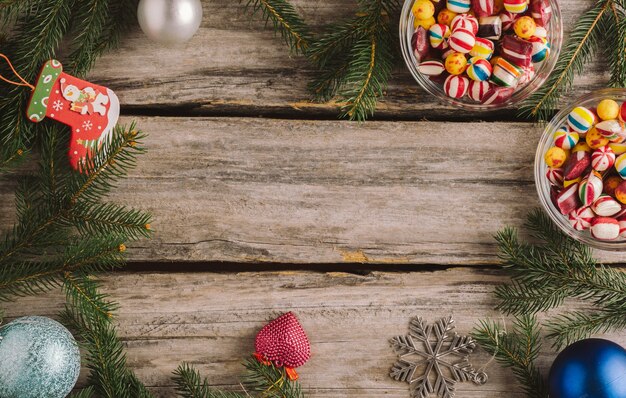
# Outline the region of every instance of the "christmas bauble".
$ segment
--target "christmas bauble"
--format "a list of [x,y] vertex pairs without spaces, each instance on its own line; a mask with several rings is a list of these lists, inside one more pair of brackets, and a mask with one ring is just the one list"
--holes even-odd
[[188,40],[197,32],[202,20],[202,5],[200,0],[141,0],[139,3],[137,13],[139,24],[146,35],[153,40],[165,44],[181,43]]
[[556,358],[550,370],[549,383],[550,398],[626,398],[626,349],[613,342],[602,339],[585,339],[572,344],[565,348]]
[[65,398],[72,390],[78,378],[80,370],[80,353],[76,341],[67,329],[59,323],[49,318],[36,316],[29,316],[16,319],[0,328],[0,398]]

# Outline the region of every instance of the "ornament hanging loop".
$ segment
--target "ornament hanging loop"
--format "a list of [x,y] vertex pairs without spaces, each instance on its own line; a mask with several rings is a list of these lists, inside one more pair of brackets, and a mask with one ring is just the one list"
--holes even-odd
[[0,76],[0,80],[12,85],[19,86],[30,87],[31,91],[35,89],[35,87],[31,84],[26,81],[16,70],[9,59],[5,54],[0,53],[0,58],[4,59],[6,61],[14,75],[21,81],[19,82],[13,81],[8,79],[1,75]]

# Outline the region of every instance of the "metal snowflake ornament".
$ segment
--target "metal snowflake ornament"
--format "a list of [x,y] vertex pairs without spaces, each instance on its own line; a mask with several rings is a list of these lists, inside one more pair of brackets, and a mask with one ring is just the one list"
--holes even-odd
[[472,381],[476,384],[485,384],[488,376],[483,372],[477,372],[469,362],[469,357],[477,344],[470,336],[458,336],[454,330],[454,321],[451,316],[439,320],[432,325],[426,325],[421,317],[413,318],[409,325],[409,335],[392,337],[391,344],[398,357],[391,370],[390,375],[395,380],[410,383],[411,398],[428,398],[432,393],[441,398],[454,398],[455,382]]

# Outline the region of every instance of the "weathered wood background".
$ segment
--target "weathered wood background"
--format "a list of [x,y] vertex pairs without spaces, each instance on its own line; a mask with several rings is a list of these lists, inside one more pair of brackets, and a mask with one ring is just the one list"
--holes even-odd
[[[173,397],[171,373],[181,361],[192,362],[216,386],[236,389],[241,360],[251,352],[254,334],[269,318],[291,309],[298,314],[313,343],[313,359],[301,369],[302,381],[310,397],[408,397],[408,386],[386,376],[394,358],[387,339],[406,332],[411,316],[422,316],[432,321],[451,314],[457,319],[457,332],[467,335],[479,319],[495,316],[492,288],[507,278],[498,268],[493,234],[506,225],[521,226],[527,212],[538,204],[533,178],[533,158],[542,127],[515,120],[513,110],[481,115],[456,110],[434,101],[416,85],[401,63],[374,120],[363,124],[336,120],[337,104],[313,104],[305,90],[310,71],[303,59],[290,56],[278,37],[244,14],[236,1],[204,0],[204,21],[200,32],[187,44],[168,49],[150,42],[137,30],[123,40],[122,48],[102,58],[88,79],[115,89],[123,104],[123,123],[135,120],[150,136],[139,166],[114,194],[113,200],[154,213],[155,237],[130,247],[131,271],[103,277],[107,291],[120,302],[119,331],[126,342],[131,365],[158,396]],[[488,385],[458,384],[458,397],[523,397],[509,372],[491,364]],[[316,28],[354,12],[355,2],[348,0],[295,0],[297,7]],[[9,318],[28,314],[54,315],[64,300],[58,293],[45,297],[24,299],[6,309]],[[580,94],[605,84],[606,66],[599,60],[575,84]],[[9,227],[13,220],[13,184],[4,180],[0,186],[0,226]],[[590,1],[568,0],[561,5],[566,33]],[[540,366],[546,371],[555,354],[546,343]],[[597,253],[603,261],[623,264],[624,254]],[[478,367],[490,359],[480,351],[473,360]],[[607,336],[625,345],[626,333]]]

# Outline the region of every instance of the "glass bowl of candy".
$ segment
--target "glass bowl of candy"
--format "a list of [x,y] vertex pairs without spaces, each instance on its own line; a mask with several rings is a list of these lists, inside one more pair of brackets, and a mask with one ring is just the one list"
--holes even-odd
[[562,20],[557,0],[405,0],[399,22],[401,50],[406,63],[413,77],[426,91],[444,101],[463,108],[474,110],[491,110],[512,105],[528,97],[541,86],[554,68],[562,43]]
[[626,250],[626,89],[602,89],[577,99],[558,113],[547,126],[540,140],[535,159],[535,181],[541,204],[552,220],[568,235],[592,247],[605,250]]

